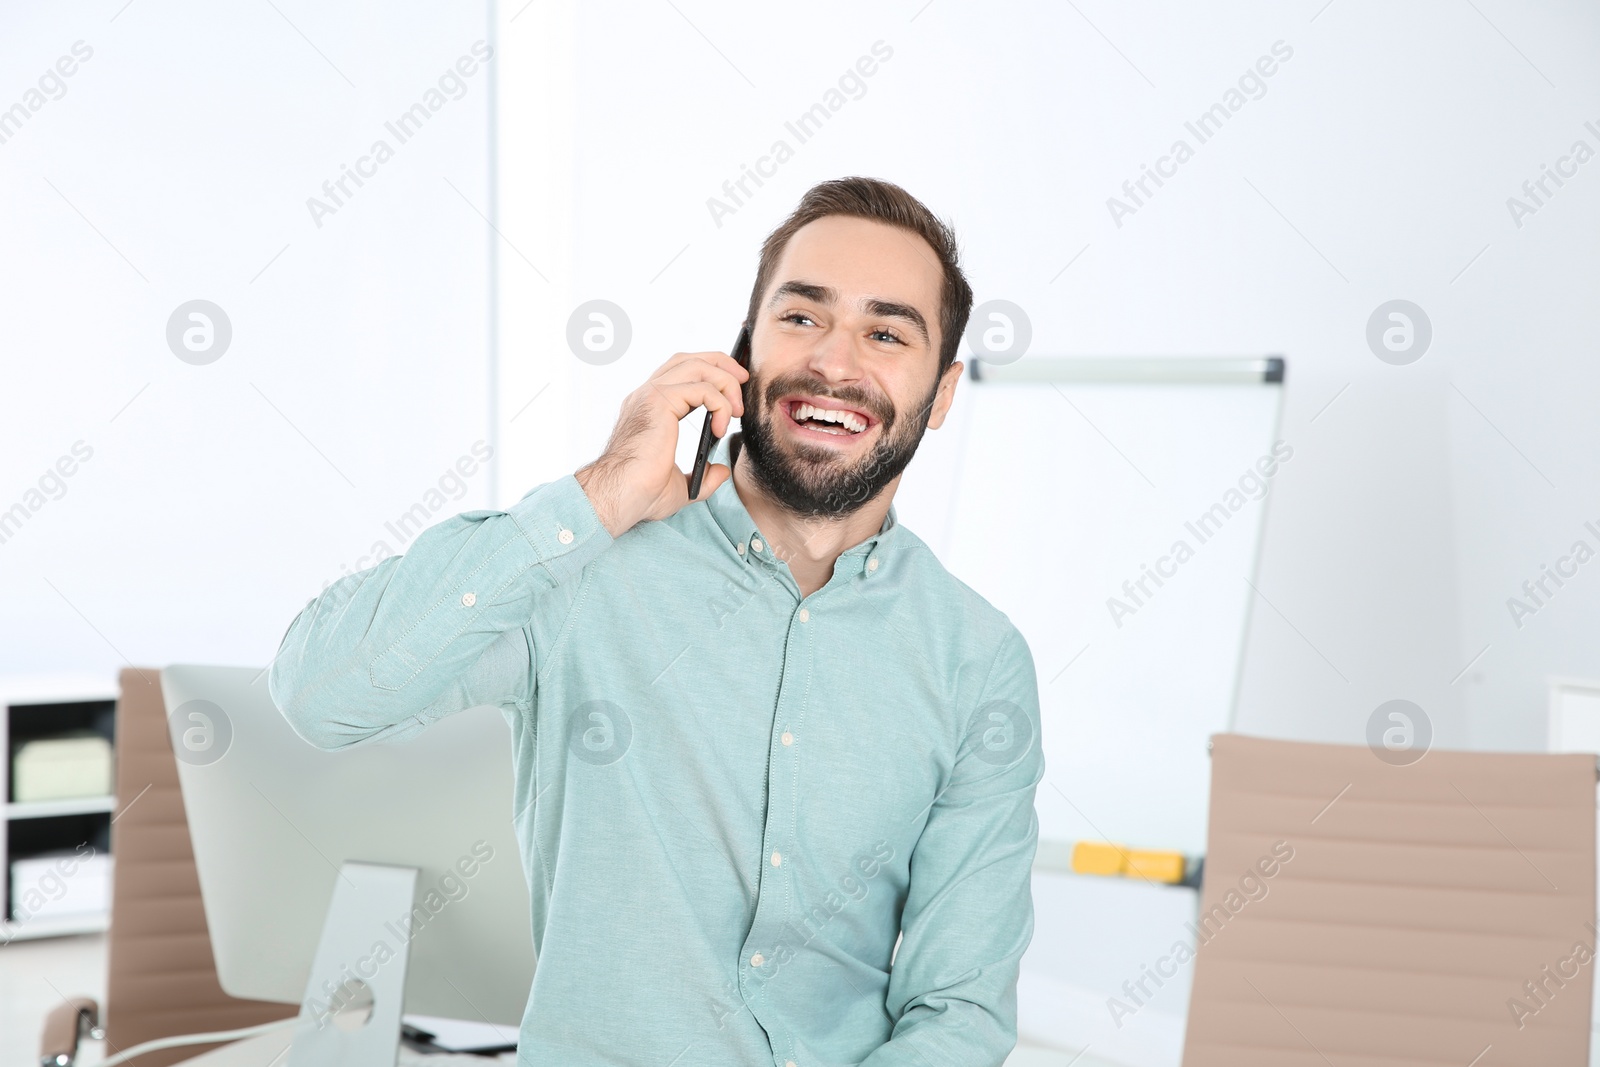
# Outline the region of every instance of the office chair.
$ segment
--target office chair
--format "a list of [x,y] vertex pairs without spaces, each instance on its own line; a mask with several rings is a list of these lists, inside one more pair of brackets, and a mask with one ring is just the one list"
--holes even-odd
[[[163,1038],[238,1030],[294,1017],[295,1006],[232,998],[221,989],[216,973],[157,669],[126,669],[120,672],[116,719],[116,812],[111,825],[111,849],[115,865],[110,925],[107,936],[108,976],[105,1005],[88,998],[70,998],[46,1017],[41,1040],[41,1062],[48,1067],[71,1067],[83,1037],[105,1038],[107,1055]],[[138,1067],[163,1067],[196,1056],[225,1042],[216,1041],[138,1054],[127,1062]]]
[[1327,1067],[1328,1063],[1428,1067],[1449,1063],[1502,1067],[1587,1067],[1596,928],[1596,757],[1588,755],[1426,751],[1422,754],[1224,735],[1214,736],[1208,851],[1199,917],[1194,927],[1195,971],[1183,1057],[1184,1067]]

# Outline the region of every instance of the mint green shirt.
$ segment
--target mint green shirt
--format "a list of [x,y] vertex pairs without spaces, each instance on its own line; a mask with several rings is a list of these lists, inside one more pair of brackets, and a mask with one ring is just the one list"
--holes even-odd
[[805,598],[727,481],[707,500],[612,538],[572,474],[536,488],[507,510],[468,511],[423,531],[407,552],[335,582],[292,621],[268,678],[272,697],[299,734],[322,749],[410,737],[448,714],[490,703],[505,712],[514,739],[516,827],[530,893],[537,968],[519,1039],[519,1064],[571,1067],[825,1067],[999,1067],[1015,1044],[1017,967],[1034,929],[1029,876],[1037,844],[1035,789],[1043,774],[1037,687],[1031,652],[1010,619],[948,573],[891,509],[881,531],[840,555],[828,583]]

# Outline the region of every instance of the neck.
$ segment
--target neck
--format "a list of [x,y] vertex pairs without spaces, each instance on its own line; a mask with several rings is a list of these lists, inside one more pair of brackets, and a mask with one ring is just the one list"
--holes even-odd
[[797,515],[775,500],[760,481],[741,449],[733,462],[732,482],[740,500],[771,547],[775,557],[786,562],[805,596],[827,583],[839,555],[877,533],[882,528],[900,479],[898,475],[875,497],[850,514],[839,517],[808,517]]

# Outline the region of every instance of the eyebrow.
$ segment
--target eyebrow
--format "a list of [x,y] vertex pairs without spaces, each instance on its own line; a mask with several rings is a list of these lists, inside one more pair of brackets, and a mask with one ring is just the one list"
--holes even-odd
[[[860,305],[870,315],[904,320],[912,325],[921,336],[925,344],[932,344],[925,317],[914,306],[875,298],[865,298]],[[838,296],[837,291],[829,286],[792,280],[778,286],[768,304],[769,308],[779,303],[786,297],[794,297],[824,305],[831,305],[837,302]]]

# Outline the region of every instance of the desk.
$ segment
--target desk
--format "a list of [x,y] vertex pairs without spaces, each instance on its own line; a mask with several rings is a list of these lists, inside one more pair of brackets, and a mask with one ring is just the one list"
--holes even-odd
[[[228,1045],[191,1059],[180,1061],[179,1067],[284,1067],[293,1036],[293,1027],[284,1028]],[[514,1055],[509,1053],[497,1059],[457,1054],[423,1054],[401,1047],[396,1067],[453,1067],[459,1065],[482,1067],[492,1064],[514,1064]]]
[[180,1061],[181,1067],[272,1067],[284,1063],[293,1037],[293,1027],[287,1027],[230,1044],[193,1058]]
[[[287,1052],[292,1040],[292,1029],[286,1029],[232,1044],[195,1058],[181,1062],[177,1067],[284,1067]],[[1097,1067],[1105,1062],[1097,1059],[1083,1058],[1054,1050],[1019,1047],[1007,1061],[1007,1067]],[[514,1063],[514,1057],[509,1053],[498,1060],[461,1055],[437,1055],[427,1056],[401,1048],[397,1067],[410,1067],[424,1064],[430,1067],[447,1067],[454,1064],[474,1065],[478,1067],[496,1063]]]

